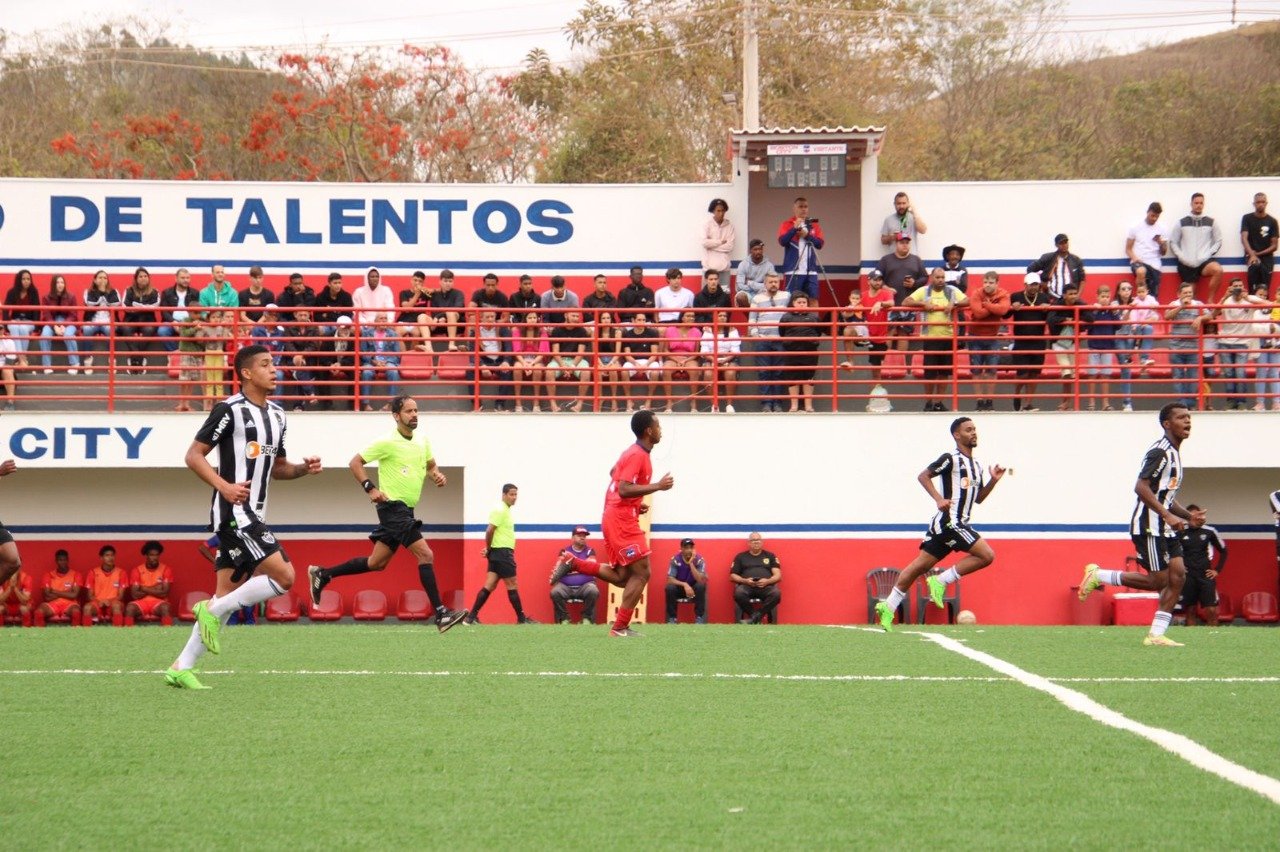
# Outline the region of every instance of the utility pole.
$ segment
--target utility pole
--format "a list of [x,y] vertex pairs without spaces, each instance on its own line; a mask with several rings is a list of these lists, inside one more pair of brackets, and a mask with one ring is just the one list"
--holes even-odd
[[743,11],[743,78],[742,129],[748,131],[760,130],[759,101],[759,43],[755,15],[755,0],[744,0]]

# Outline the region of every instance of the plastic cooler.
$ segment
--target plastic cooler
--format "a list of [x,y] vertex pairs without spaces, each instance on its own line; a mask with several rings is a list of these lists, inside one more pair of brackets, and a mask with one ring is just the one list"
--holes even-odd
[[1149,626],[1158,608],[1159,594],[1154,592],[1135,592],[1114,594],[1114,624],[1120,626]]
[[1106,612],[1107,602],[1106,595],[1100,590],[1095,591],[1083,602],[1078,602],[1079,585],[1070,587],[1071,597],[1071,616],[1073,625],[1084,626],[1102,625],[1106,623]]

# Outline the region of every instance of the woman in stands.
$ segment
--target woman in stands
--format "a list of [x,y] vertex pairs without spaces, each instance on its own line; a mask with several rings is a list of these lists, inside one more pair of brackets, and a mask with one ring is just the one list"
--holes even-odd
[[[105,270],[98,270],[94,275],[91,285],[85,292],[83,300],[85,307],[95,309],[87,318],[81,333],[87,341],[94,336],[106,337],[112,334],[113,324],[112,309],[120,307],[121,301],[119,294],[110,287],[108,275]],[[93,374],[94,356],[90,354],[85,357],[83,362],[86,375]]]
[[664,410],[671,411],[675,404],[674,383],[679,382],[688,382],[691,411],[697,412],[700,389],[697,383],[700,373],[700,359],[699,354],[702,332],[696,322],[696,313],[690,309],[681,313],[678,321],[665,328],[663,346],[664,360],[663,367],[668,403]]
[[526,410],[523,403],[527,395],[530,401],[530,411],[541,411],[540,395],[550,406],[547,363],[550,352],[550,343],[546,330],[541,326],[539,311],[529,311],[523,315],[523,321],[516,324],[511,333],[511,350],[513,357],[513,376],[515,388],[515,411],[522,412]]
[[28,362],[26,356],[40,313],[40,297],[34,285],[32,274],[29,270],[21,269],[15,275],[14,283],[6,295],[4,302],[8,331],[16,346],[19,366],[26,366]]
[[605,400],[608,399],[609,411],[618,412],[622,409],[621,392],[621,329],[613,320],[613,312],[605,310],[598,314],[596,324],[596,362],[600,378],[600,410],[605,411]]
[[704,365],[702,384],[708,387],[714,399],[720,387],[719,396],[724,402],[724,412],[736,413],[732,401],[737,382],[738,361],[741,353],[741,339],[738,329],[730,322],[728,311],[717,311],[713,325],[703,329],[700,347]]
[[74,310],[76,303],[74,296],[68,292],[65,277],[61,275],[54,275],[51,279],[48,293],[42,298],[42,304],[45,324],[41,332],[40,346],[42,353],[42,362],[44,375],[53,373],[51,356],[52,340],[55,336],[63,340],[68,356],[70,375],[76,375],[80,364],[76,339],[77,322],[78,316]]

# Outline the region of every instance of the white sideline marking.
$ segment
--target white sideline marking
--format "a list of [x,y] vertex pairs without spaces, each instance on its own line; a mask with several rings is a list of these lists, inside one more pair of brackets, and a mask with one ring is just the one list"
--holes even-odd
[[1137,722],[1095,701],[1082,693],[1057,684],[1048,679],[1026,671],[997,657],[969,648],[949,637],[934,633],[919,633],[923,638],[1016,680],[1023,685],[1051,695],[1070,709],[1085,715],[1105,725],[1136,734],[1154,743],[1196,767],[1212,773],[1230,782],[1260,795],[1280,806],[1280,780],[1257,772],[1226,759],[1183,735]]

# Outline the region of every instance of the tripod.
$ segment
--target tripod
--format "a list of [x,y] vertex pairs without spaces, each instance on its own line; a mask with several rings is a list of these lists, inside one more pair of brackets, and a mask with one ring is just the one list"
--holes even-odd
[[[825,285],[832,299],[833,304],[836,308],[840,308],[840,301],[825,267],[818,258],[817,252],[809,237],[805,237],[798,251],[802,253],[807,253],[808,266],[818,277],[819,282]],[[796,274],[794,269],[786,274],[785,289],[791,293],[791,283]],[[800,266],[798,257],[796,266]]]

